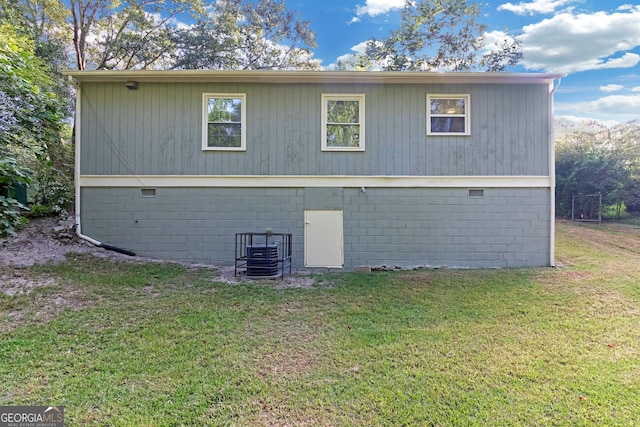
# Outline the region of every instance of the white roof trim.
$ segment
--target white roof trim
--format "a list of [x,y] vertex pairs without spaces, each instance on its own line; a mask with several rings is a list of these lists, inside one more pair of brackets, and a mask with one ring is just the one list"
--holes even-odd
[[547,188],[551,186],[550,176],[353,176],[341,175],[319,176],[297,175],[231,175],[227,176],[217,175],[106,175],[81,175],[80,180],[81,187],[176,187],[191,188],[195,187],[268,188],[334,187],[347,188],[359,188],[363,187],[380,188]]
[[516,84],[539,83],[551,83],[556,79],[564,77],[564,74],[506,73],[478,72],[453,72],[445,73],[423,72],[374,72],[302,71],[263,70],[241,71],[195,70],[167,70],[111,71],[99,70],[97,71],[70,71],[63,73],[78,82],[124,82],[128,81],[149,82],[197,82],[272,83],[349,83],[353,84],[364,83],[391,84],[470,83],[491,83],[495,84],[506,83]]

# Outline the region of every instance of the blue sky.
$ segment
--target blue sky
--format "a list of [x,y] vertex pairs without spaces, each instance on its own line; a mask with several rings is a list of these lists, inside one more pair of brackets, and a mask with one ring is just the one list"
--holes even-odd
[[[612,0],[484,0],[482,22],[489,26],[488,38],[506,30],[521,41],[524,51],[524,58],[520,66],[510,71],[521,72],[544,72],[567,73],[555,96],[556,116],[571,119],[595,119],[611,123],[640,119],[640,3],[636,1]],[[341,57],[357,52],[362,43],[372,37],[380,38],[386,36],[391,29],[396,28],[404,0],[284,0],[288,9],[297,10],[310,24],[317,36],[318,47],[314,51],[314,58],[319,59],[323,67],[329,68]]]

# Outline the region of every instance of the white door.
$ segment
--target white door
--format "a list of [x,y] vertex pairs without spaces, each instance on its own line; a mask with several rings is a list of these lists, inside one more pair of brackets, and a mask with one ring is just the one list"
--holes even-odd
[[304,214],[305,226],[304,236],[305,262],[305,267],[319,267],[342,268],[344,263],[343,246],[343,210],[305,210]]

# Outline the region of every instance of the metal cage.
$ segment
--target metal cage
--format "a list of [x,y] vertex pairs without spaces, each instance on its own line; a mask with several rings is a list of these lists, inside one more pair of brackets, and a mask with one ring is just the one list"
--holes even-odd
[[249,278],[280,278],[284,276],[287,270],[290,275],[293,268],[291,264],[292,242],[292,235],[283,233],[260,233],[249,232],[245,233],[237,233],[235,243],[235,276],[243,275]]

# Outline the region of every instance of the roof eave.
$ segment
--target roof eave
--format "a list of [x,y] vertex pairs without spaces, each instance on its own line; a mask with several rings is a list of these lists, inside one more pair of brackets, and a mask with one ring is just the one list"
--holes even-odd
[[128,70],[120,71],[70,71],[63,73],[78,82],[124,82],[128,81],[149,82],[202,82],[267,83],[389,83],[397,84],[461,83],[515,83],[519,84],[536,83],[551,83],[556,79],[564,77],[564,74],[516,73],[468,72],[450,72],[446,73],[424,72],[379,72],[307,71],[254,71],[182,70],[152,71],[146,70],[132,71]]

